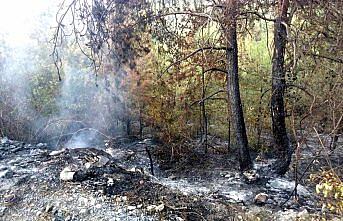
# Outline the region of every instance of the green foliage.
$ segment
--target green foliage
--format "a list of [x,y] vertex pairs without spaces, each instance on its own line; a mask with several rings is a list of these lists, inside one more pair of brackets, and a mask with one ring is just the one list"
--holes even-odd
[[334,212],[338,214],[343,215],[343,184],[342,180],[338,176],[338,175],[331,170],[327,171],[324,171],[319,174],[315,175],[311,175],[311,180],[316,182],[316,190],[317,194],[321,197],[323,204],[322,208],[323,212],[327,211]]

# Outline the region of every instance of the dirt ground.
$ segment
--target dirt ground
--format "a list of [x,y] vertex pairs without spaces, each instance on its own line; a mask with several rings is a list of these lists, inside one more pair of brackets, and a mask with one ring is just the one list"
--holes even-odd
[[[298,187],[298,196],[296,202],[290,195],[294,188],[293,168],[285,177],[267,177],[267,172],[273,160],[256,155],[255,169],[259,174],[258,180],[249,182],[240,174],[233,154],[218,151],[221,146],[204,156],[202,149],[193,148],[191,152],[185,147],[187,157],[179,158],[161,154],[167,152],[162,148],[169,148],[148,140],[120,142],[106,144],[102,147],[52,150],[45,144],[30,145],[2,138],[0,146],[0,220],[118,220],[281,220],[320,220],[324,215],[321,209],[321,202],[314,192],[314,185],[307,181],[306,174]],[[305,156],[307,152],[297,171],[305,171],[311,158]],[[331,156],[335,165],[341,163],[341,150]],[[150,170],[150,160],[146,151],[146,147],[151,151],[154,168],[154,177]],[[341,220],[337,214],[325,214],[328,220]],[[306,173],[310,173],[322,164],[320,159]],[[255,199],[260,194],[265,194],[266,198],[263,202]],[[196,143],[189,143],[184,145],[196,147]]]

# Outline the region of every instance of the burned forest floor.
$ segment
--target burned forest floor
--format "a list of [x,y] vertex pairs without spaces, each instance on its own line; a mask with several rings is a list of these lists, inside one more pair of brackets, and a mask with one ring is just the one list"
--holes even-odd
[[[315,184],[309,181],[310,174],[316,172],[325,165],[326,160],[317,156],[318,145],[315,139],[309,139],[298,160],[297,167],[293,164],[289,172],[283,177],[270,176],[270,168],[275,159],[270,159],[267,155],[255,154],[254,170],[246,174],[240,173],[233,153],[227,153],[220,142],[214,142],[206,155],[201,148],[196,148],[199,143],[190,141],[176,147],[167,147],[147,139],[143,141],[122,139],[89,148],[70,148],[53,149],[44,143],[30,144],[3,138],[0,141],[0,220],[43,220],[66,221],[89,220],[173,220],[177,221],[190,220],[320,220],[324,217],[328,220],[342,220],[338,214],[323,213],[321,200],[315,193]],[[339,167],[342,163],[342,141],[339,140],[337,148],[324,156],[330,157],[331,166]],[[297,186],[297,197],[294,197],[294,167],[301,177]],[[176,158],[180,151],[184,151],[182,158]],[[149,155],[153,162],[153,176]],[[170,148],[166,152],[164,148]],[[189,147],[193,147],[191,152]]]

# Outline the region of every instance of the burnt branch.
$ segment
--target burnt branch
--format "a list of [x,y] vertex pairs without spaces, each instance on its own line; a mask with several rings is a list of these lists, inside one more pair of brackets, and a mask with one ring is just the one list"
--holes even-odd
[[166,68],[165,69],[160,75],[160,77],[169,71],[170,68],[181,63],[182,62],[192,57],[200,52],[202,52],[206,50],[214,50],[221,51],[232,50],[226,47],[220,47],[208,46],[210,47],[205,47],[199,48],[182,58],[172,63]]

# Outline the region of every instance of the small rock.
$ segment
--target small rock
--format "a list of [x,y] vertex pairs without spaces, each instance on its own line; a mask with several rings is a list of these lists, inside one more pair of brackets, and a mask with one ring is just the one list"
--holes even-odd
[[178,178],[174,175],[170,175],[172,176],[167,177],[172,180],[176,180]]
[[136,206],[129,206],[126,208],[130,211],[137,209],[136,208]]
[[114,181],[113,178],[108,178],[107,185],[109,186],[113,186],[114,185]]
[[252,202],[253,194],[251,191],[247,190],[230,190],[232,191],[224,192],[222,193],[225,194],[225,197],[228,198],[228,201],[234,203],[240,203],[244,202],[245,203],[251,200]]
[[266,204],[274,204],[275,202],[271,199],[267,199]]
[[64,148],[60,150],[52,151],[49,155],[51,156],[55,156],[60,154],[66,151],[66,149]]
[[19,198],[17,195],[13,194],[7,194],[9,195],[4,195],[3,197],[4,201],[3,201],[5,205],[12,205],[18,202]]
[[112,148],[108,148],[104,151],[109,154],[113,157],[117,156],[116,155],[116,150]]
[[9,139],[7,137],[3,137],[1,140],[1,144],[4,144],[9,143]]
[[[289,181],[285,179],[280,178],[276,178],[274,179],[269,181],[266,185],[267,187],[272,189],[273,190],[280,190],[288,192],[294,191],[293,190],[295,186],[295,182],[293,181]],[[311,195],[309,191],[303,186],[300,184],[298,184],[297,189],[297,193],[301,196],[309,196]]]
[[13,171],[12,171],[8,169],[7,169],[3,171],[0,171],[0,178],[9,178],[13,177]]
[[248,170],[244,172],[243,171],[243,175],[247,181],[247,182],[251,183],[257,181],[260,177],[260,176],[257,172],[256,170]]
[[31,150],[30,151],[30,155],[33,156],[42,155],[40,154],[47,152],[45,150],[39,149],[33,149]]
[[89,212],[90,211],[85,208],[84,208],[82,209],[81,209],[79,213],[82,214],[88,214]]
[[88,169],[93,165],[92,163],[88,162],[85,163],[85,168]]
[[109,158],[108,158],[104,156],[97,156],[98,160],[94,163],[89,163],[88,161],[85,165],[85,166],[88,170],[90,167],[102,167],[104,166],[110,161]]
[[77,172],[73,171],[72,170],[70,167],[67,167],[63,169],[60,174],[60,179],[64,181],[72,181],[74,178],[75,173]]
[[154,209],[158,212],[160,212],[164,210],[165,206],[163,203],[159,205]]
[[117,203],[122,202],[126,202],[127,200],[127,196],[119,196],[115,197],[115,200]]
[[146,207],[146,210],[149,212],[151,212],[155,210],[156,206],[157,205],[150,205]]
[[267,201],[269,197],[268,194],[264,193],[260,193],[256,195],[254,199],[254,203],[258,205],[264,205]]
[[97,164],[100,168],[101,167],[105,165],[110,161],[107,157],[104,156],[100,156],[98,161]]
[[7,207],[0,206],[0,216],[3,216],[7,209]]
[[233,176],[233,174],[227,173],[229,174],[227,174],[223,177],[228,178],[234,177]]
[[48,213],[52,211],[53,209],[53,205],[49,204],[48,204],[45,209],[45,212]]
[[46,144],[44,143],[39,143],[35,146],[38,148],[41,148],[46,146]]
[[276,219],[274,220],[281,221],[296,221],[297,219],[297,212],[293,210],[286,210],[284,211],[278,211],[276,214],[275,212]]

